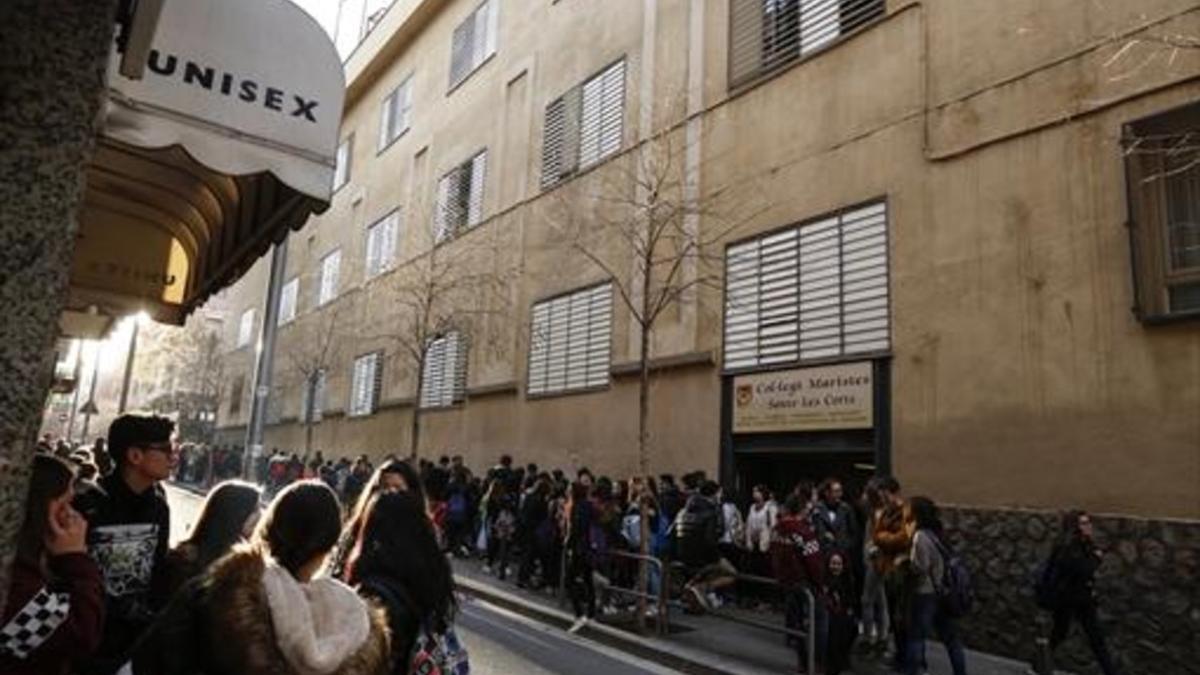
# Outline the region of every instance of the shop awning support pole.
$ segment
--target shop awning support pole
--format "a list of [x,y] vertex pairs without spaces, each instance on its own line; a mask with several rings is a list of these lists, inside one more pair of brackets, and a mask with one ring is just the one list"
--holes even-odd
[[244,478],[253,479],[252,470],[262,455],[263,431],[269,401],[281,294],[286,268],[287,237],[273,247],[264,311],[259,334],[251,411],[244,448],[242,474]]

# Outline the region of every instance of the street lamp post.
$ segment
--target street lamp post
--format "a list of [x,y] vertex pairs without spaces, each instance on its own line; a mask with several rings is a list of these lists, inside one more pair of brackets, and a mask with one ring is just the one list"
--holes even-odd
[[126,411],[129,388],[130,388],[134,359],[135,359],[140,321],[140,316],[135,315],[132,319],[133,321],[133,327],[126,360],[123,380],[118,409],[118,415],[122,414]]

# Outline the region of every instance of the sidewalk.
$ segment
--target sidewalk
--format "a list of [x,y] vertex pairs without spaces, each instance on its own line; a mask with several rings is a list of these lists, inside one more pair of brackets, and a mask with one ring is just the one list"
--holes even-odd
[[[706,615],[688,615],[673,606],[670,613],[670,635],[662,637],[651,635],[644,636],[609,625],[615,617],[605,617],[581,630],[581,635],[687,673],[735,673],[748,675],[790,673],[796,672],[796,652],[785,645],[783,635]],[[518,589],[511,581],[502,582],[483,572],[480,561],[455,559],[453,563],[456,581],[462,592],[564,629],[570,625],[574,618],[569,607],[563,606],[551,592]],[[1026,675],[1028,664],[968,650],[968,672],[972,675]],[[929,675],[953,675],[945,651],[939,643],[930,643],[927,649]],[[853,672],[857,675],[888,675],[891,671],[876,658],[856,654]]]

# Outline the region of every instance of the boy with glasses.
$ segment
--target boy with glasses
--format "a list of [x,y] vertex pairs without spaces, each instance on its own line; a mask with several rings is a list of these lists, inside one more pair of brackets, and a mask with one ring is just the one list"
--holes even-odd
[[117,418],[109,427],[107,449],[114,465],[113,471],[98,481],[100,489],[78,496],[74,507],[88,520],[88,550],[100,568],[104,579],[106,618],[101,646],[83,671],[89,675],[110,675],[128,660],[128,650],[168,599],[162,572],[162,564],[168,550],[170,511],[161,482],[170,476],[178,460],[177,448],[172,439],[175,423],[163,417],[126,414]]

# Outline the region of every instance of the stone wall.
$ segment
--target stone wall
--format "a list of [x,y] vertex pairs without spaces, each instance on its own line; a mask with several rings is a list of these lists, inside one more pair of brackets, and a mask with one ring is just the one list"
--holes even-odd
[[[1123,673],[1173,675],[1200,673],[1200,522],[1093,516],[1097,541],[1107,553],[1097,581],[1101,622]],[[1046,559],[1059,530],[1059,515],[1054,512],[946,507],[943,514],[951,543],[968,560],[978,591],[978,606],[963,625],[968,647],[1030,660],[1035,652],[1035,637],[1049,634],[1050,616],[1035,606],[1032,589],[1037,567]],[[1056,656],[1057,668],[1090,675],[1099,671],[1077,624]]]

